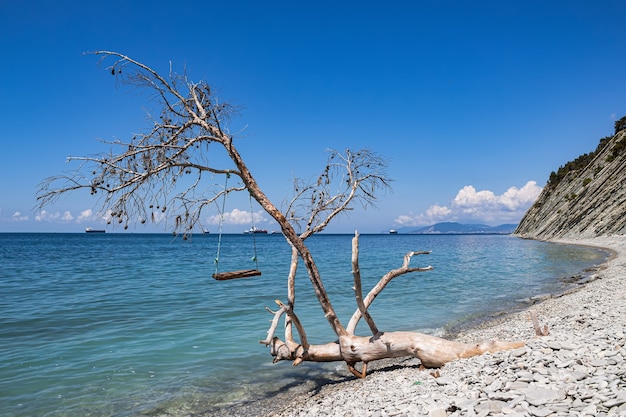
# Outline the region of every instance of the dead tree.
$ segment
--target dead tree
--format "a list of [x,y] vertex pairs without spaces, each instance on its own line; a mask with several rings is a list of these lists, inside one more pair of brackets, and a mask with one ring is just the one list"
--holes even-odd
[[[326,166],[320,175],[310,183],[294,180],[294,196],[281,211],[262,191],[239,153],[227,126],[234,109],[218,100],[206,82],[191,82],[185,74],[179,75],[171,71],[166,78],[151,68],[120,53],[108,51],[93,52],[112,63],[107,69],[118,81],[147,91],[155,97],[160,114],[152,119],[147,133],[135,134],[128,142],[109,142],[111,149],[108,153],[96,156],[68,158],[80,165],[69,174],[43,180],[37,196],[40,208],[69,192],[84,189],[100,197],[101,211],[108,213],[109,221],[128,227],[128,223],[152,221],[161,216],[172,218],[174,231],[185,237],[199,224],[202,211],[222,196],[233,192],[246,191],[279,225],[285,238],[292,248],[291,266],[287,279],[287,302],[277,301],[278,309],[271,312],[273,319],[266,339],[260,342],[269,346],[275,362],[290,359],[295,366],[304,361],[344,361],[355,376],[365,377],[368,362],[386,358],[414,356],[426,367],[438,367],[454,359],[518,347],[523,344],[493,341],[476,344],[464,344],[414,332],[385,332],[378,328],[367,310],[372,302],[393,279],[410,273],[431,270],[430,266],[421,268],[410,266],[411,258],[429,252],[408,252],[400,267],[389,271],[364,297],[359,267],[358,232],[352,240],[352,270],[356,308],[346,327],[339,319],[328,296],[315,261],[305,242],[308,237],[323,230],[334,218],[360,204],[366,207],[376,203],[376,194],[389,188],[385,160],[369,150],[330,152]],[[295,310],[296,300],[295,287],[296,271],[301,261],[304,265],[324,316],[337,337],[336,341],[324,344],[311,344]],[[227,188],[214,187],[202,192],[199,186],[220,176],[234,176],[241,182]],[[358,336],[355,331],[362,317],[370,329],[369,336]],[[285,323],[284,341],[275,335],[282,317]],[[355,366],[362,363],[360,372]],[[217,154],[224,158],[213,158]]]

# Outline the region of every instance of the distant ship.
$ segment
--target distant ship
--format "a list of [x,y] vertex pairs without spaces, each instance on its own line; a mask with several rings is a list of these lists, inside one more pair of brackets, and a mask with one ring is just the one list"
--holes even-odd
[[389,234],[398,234],[397,230],[391,229],[390,231],[389,229]]
[[244,234],[266,234],[269,232],[265,229],[260,229],[256,227],[251,227],[253,228],[244,231]]
[[103,229],[94,229],[90,227],[87,227],[85,230],[86,233],[104,233],[107,232]]

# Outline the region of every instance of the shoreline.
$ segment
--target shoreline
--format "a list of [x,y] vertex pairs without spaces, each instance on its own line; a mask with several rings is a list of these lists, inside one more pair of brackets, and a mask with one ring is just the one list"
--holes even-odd
[[610,262],[614,260],[619,254],[617,250],[607,247],[589,244],[589,242],[584,244],[574,240],[552,240],[544,242],[572,246],[580,246],[604,252],[607,254],[602,263],[582,270],[577,275],[569,277],[562,277],[558,279],[565,287],[562,291],[550,293],[536,294],[528,298],[517,300],[519,305],[509,310],[496,312],[456,325],[445,328],[444,338],[456,340],[465,333],[475,331],[484,328],[488,328],[508,319],[511,315],[529,312],[532,307],[541,303],[549,299],[558,299],[570,293],[583,289],[585,285],[595,280],[599,272],[606,268]]
[[[550,240],[558,244],[585,246],[608,251],[606,261],[589,274],[591,278],[560,294],[541,300],[520,310],[489,318],[483,322],[454,333],[452,339],[469,343],[493,339],[527,342],[525,347],[451,362],[438,370],[419,370],[419,360],[411,357],[372,362],[366,379],[355,379],[342,372],[329,380],[313,381],[277,394],[274,398],[232,408],[222,415],[268,415],[284,417],[328,415],[378,416],[393,415],[455,416],[504,414],[508,416],[536,415],[545,416],[573,412],[626,416],[626,335],[626,240],[625,236],[606,236],[594,238]],[[541,325],[549,326],[549,336],[536,336],[528,314],[535,313]]]

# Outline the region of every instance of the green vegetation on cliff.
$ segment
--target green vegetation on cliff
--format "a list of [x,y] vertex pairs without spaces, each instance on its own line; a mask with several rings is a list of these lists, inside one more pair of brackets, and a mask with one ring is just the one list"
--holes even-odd
[[552,172],[550,179],[540,195],[524,216],[515,232],[519,236],[536,239],[549,239],[591,237],[615,234],[626,235],[626,116],[615,122],[615,136],[602,138],[596,149],[592,152],[581,156],[559,168],[558,172]]
[[[606,136],[608,137],[601,138],[598,145],[594,151],[584,154],[560,167],[556,172],[552,170],[547,185],[548,188],[553,189],[572,171],[578,171],[585,168],[607,145],[611,140],[613,136]],[[613,148],[607,162],[610,162],[619,155],[626,149],[626,140],[623,139],[613,145]],[[615,122],[615,130],[614,134],[618,133],[622,130],[626,129],[626,116],[625,116]]]

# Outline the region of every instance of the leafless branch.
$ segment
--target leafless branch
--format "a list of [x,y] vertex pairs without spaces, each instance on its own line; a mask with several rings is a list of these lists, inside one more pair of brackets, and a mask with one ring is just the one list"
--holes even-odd
[[[430,254],[430,251],[416,251],[407,253],[404,257],[403,265],[399,268],[390,271],[382,277],[379,281],[370,291],[363,301],[364,309],[368,309],[371,304],[374,300],[393,279],[402,275],[414,272],[422,272],[432,270],[433,266],[421,267],[410,267],[410,262],[412,257],[417,255]],[[358,308],[353,314],[345,330],[350,334],[354,334],[358,322],[362,316],[361,309]]]
[[122,54],[109,51],[97,51],[93,54],[115,59],[108,69],[121,82],[155,93],[157,104],[161,109],[160,117],[151,119],[151,124],[146,133],[136,134],[127,142],[118,141],[108,142],[111,148],[109,152],[89,157],[69,157],[67,161],[78,163],[78,169],[64,175],[48,178],[41,183],[37,197],[39,208],[54,202],[59,196],[71,191],[86,189],[91,195],[102,194],[102,211],[110,214],[110,220],[128,227],[128,223],[152,221],[165,217],[174,219],[175,231],[188,234],[199,221],[202,211],[224,193],[245,190],[245,186],[234,187],[220,191],[210,190],[209,197],[199,189],[201,182],[216,175],[242,175],[235,166],[215,166],[209,162],[208,153],[211,144],[216,143],[223,146],[232,146],[232,140],[224,130],[223,125],[234,111],[232,107],[219,101],[206,82],[191,83],[185,75],[178,75],[170,71],[169,78],[165,78],[149,67]]
[[262,340],[258,343],[265,344],[266,346],[270,345],[274,337],[276,329],[278,325],[281,316],[286,312],[286,308],[282,306],[279,310],[275,312],[271,311],[267,306],[266,310],[274,316],[271,322],[271,325],[267,332],[267,336],[265,340]]
[[323,231],[332,220],[340,214],[352,210],[353,202],[358,202],[365,208],[374,205],[377,200],[376,193],[388,190],[390,181],[386,175],[387,161],[366,149],[354,151],[347,148],[343,154],[335,150],[330,150],[326,166],[320,175],[308,184],[300,179],[294,180],[294,196],[287,206],[285,211],[289,220],[302,228],[300,237],[304,239],[316,233]]
[[[295,282],[298,265],[298,259],[299,261],[298,253],[295,247],[292,246],[290,268],[287,279],[288,304],[292,310],[295,308],[295,301],[296,297],[295,288]],[[292,324],[291,320],[288,316],[285,321],[285,340],[289,342],[293,342]]]
[[364,318],[369,326],[373,336],[379,335],[379,331],[373,319],[369,313],[363,301],[360,271],[358,259],[359,259],[359,248],[358,239],[359,235],[357,231],[352,240],[352,272],[354,280],[354,291],[358,310]]
[[295,325],[299,335],[301,345],[305,352],[309,349],[309,344],[307,336],[303,326],[294,311],[289,306],[284,304],[278,300],[274,300],[280,307],[285,309],[285,311],[293,323]]

